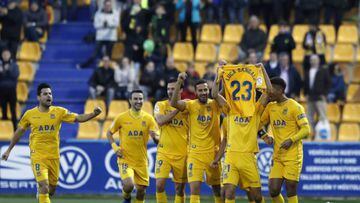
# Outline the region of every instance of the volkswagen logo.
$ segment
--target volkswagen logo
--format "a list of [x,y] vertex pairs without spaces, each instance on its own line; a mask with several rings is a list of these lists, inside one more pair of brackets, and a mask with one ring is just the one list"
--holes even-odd
[[68,146],[60,149],[60,169],[59,186],[66,189],[74,189],[78,188],[82,186],[87,182],[91,175],[92,165],[89,157],[86,152],[81,149],[77,147],[72,146]]
[[268,177],[269,173],[271,168],[272,162],[273,149],[268,147],[266,148],[261,149],[257,156],[257,163],[259,171],[259,173],[263,176]]

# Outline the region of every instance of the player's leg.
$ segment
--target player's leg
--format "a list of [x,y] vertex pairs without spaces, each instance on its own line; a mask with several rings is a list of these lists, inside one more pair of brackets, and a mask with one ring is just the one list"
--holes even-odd
[[253,200],[257,203],[265,203],[265,201],[261,193],[261,187],[250,187],[249,190],[250,195]]
[[50,203],[49,192],[49,187],[48,172],[48,168],[45,162],[46,161],[35,160],[31,160],[32,171],[33,171],[35,178],[37,182],[38,190],[38,197],[39,203]]
[[200,203],[200,195],[201,181],[194,181],[189,183],[190,187],[190,192],[191,194],[190,199],[190,203]]
[[212,187],[214,198],[215,203],[221,203],[221,188],[220,184],[221,180],[220,181],[221,175],[221,166],[220,166],[216,168],[212,168],[211,169],[210,164],[213,158],[213,156],[212,155],[208,161],[208,164],[206,170],[206,180],[207,184],[212,186]]
[[49,160],[48,174],[49,182],[49,193],[50,197],[54,196],[56,189],[59,177],[60,167],[60,160],[58,159],[54,159],[56,160]]
[[124,202],[131,202],[131,192],[133,191],[134,187],[134,179],[133,181],[134,175],[134,171],[131,167],[130,169],[127,163],[120,163],[118,160],[118,164],[120,176],[122,180],[122,187],[123,185],[122,193],[124,200]]
[[297,181],[289,180],[286,179],[285,182],[286,190],[288,199],[288,203],[298,203],[297,191],[297,187],[298,183]]
[[235,192],[236,186],[232,184],[225,183],[224,185],[225,197],[225,203],[235,203]]
[[146,164],[144,164],[144,166],[139,167],[135,167],[133,168],[134,172],[134,182],[136,186],[137,191],[136,194],[136,198],[135,203],[141,203],[145,202],[145,199],[146,189],[149,185],[149,175],[148,168]]
[[255,201],[252,196],[251,197],[250,191],[247,190],[246,193],[248,200],[249,203],[255,203]]
[[283,179],[281,178],[270,178],[269,181],[269,192],[273,203],[284,203],[284,200],[282,195],[281,194],[281,188],[283,183]]
[[156,199],[158,203],[165,203],[167,202],[167,198],[165,190],[165,185],[167,177],[168,178],[171,168],[171,166],[169,162],[166,158],[166,157],[159,153],[158,152],[157,156],[155,172],[156,184]]
[[221,188],[220,184],[216,185],[212,185],[213,195],[214,195],[215,203],[220,203],[222,202],[221,197]]
[[185,201],[185,185],[187,181],[187,171],[186,156],[184,156],[180,159],[178,159],[171,161],[172,170],[173,174],[173,180],[175,184],[175,189],[176,193],[175,198],[175,203],[184,203]]
[[239,157],[237,153],[231,152],[227,152],[226,157],[225,155],[225,160],[222,166],[222,170],[223,186],[225,194],[225,202],[228,203],[235,203],[235,190],[238,184],[239,184],[240,176],[236,163]]
[[175,190],[176,192],[175,201],[173,202],[178,203],[184,203],[185,201],[185,183],[175,183]]
[[135,203],[143,203],[145,202],[145,198],[146,190],[147,186],[141,185],[136,185],[136,190],[137,188],[136,194],[136,198]]

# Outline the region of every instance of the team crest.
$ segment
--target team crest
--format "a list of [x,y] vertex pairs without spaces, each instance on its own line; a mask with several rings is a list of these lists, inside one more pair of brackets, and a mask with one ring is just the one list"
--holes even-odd
[[144,121],[142,121],[142,126],[145,127],[146,126],[146,122]]
[[50,119],[55,119],[55,114],[50,114]]
[[282,113],[284,114],[282,115],[286,115],[288,112],[288,108],[285,108]]

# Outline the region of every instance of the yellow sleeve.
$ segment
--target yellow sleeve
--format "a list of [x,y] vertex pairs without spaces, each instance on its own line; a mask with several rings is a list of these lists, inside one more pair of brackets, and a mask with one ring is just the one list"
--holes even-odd
[[223,119],[222,126],[223,136],[226,137],[228,133],[227,134],[228,130],[228,117],[226,117]]
[[70,112],[70,111],[64,108],[61,108],[62,112],[63,110],[62,117],[62,121],[64,122],[73,123],[78,115],[78,114]]
[[264,76],[261,68],[257,66],[254,67],[258,69],[257,70],[256,85],[255,84],[256,89],[260,89],[263,90],[267,88],[266,85],[265,78]]
[[115,133],[120,129],[121,125],[121,121],[120,116],[119,116],[115,118],[110,126],[110,127],[109,131],[113,134]]
[[186,101],[185,102],[185,110],[183,111],[190,112],[191,112],[192,100],[188,100]]
[[[269,123],[270,119],[269,114],[269,106],[268,104],[262,113],[261,116],[260,125],[259,127],[261,128],[265,125]],[[261,104],[260,106],[262,106]]]
[[295,142],[305,138],[310,134],[310,128],[308,120],[304,111],[304,109],[303,107],[299,105],[300,106],[294,107],[296,108],[294,112],[293,111],[293,116],[295,117],[297,124],[300,128],[298,132],[290,138],[293,142]]
[[154,115],[165,115],[165,109],[163,103],[159,102],[158,101],[155,105],[154,110]]
[[157,132],[158,130],[157,124],[153,116],[149,116],[149,120],[148,118],[149,122],[149,131]]
[[30,125],[30,124],[28,120],[29,115],[29,111],[26,111],[22,118],[21,119],[18,124],[18,126],[24,129],[27,129]]

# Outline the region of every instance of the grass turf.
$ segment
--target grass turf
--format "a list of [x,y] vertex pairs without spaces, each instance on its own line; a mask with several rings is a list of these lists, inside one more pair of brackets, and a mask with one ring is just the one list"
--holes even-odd
[[[70,197],[59,197],[55,198],[50,202],[55,203],[121,203],[122,201],[121,197],[107,197],[109,196],[101,197],[93,197],[85,196],[83,197],[78,197],[74,198]],[[37,200],[33,197],[26,196],[22,197],[4,196],[6,197],[0,197],[0,202],[3,203],[37,203]],[[345,200],[311,199],[305,199],[301,198],[298,203],[357,203],[360,201],[359,199],[355,200]],[[202,203],[212,203],[215,201],[209,197],[202,197]],[[146,203],[156,203],[154,197],[149,197],[146,201]],[[236,203],[246,203],[248,202],[244,199],[238,199],[237,198]],[[172,197],[169,197],[169,202],[173,202]],[[269,199],[265,199],[267,203],[271,202],[271,200]],[[189,202],[189,199],[187,199],[187,202]]]

